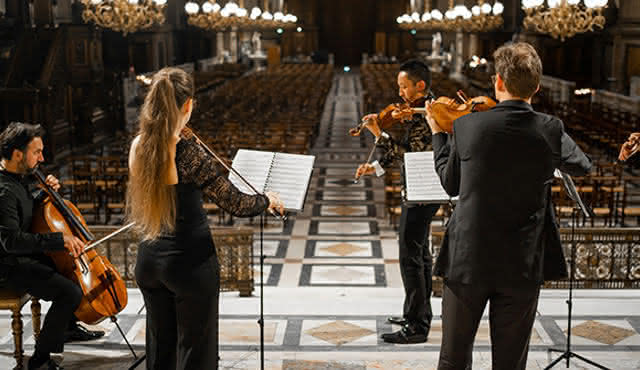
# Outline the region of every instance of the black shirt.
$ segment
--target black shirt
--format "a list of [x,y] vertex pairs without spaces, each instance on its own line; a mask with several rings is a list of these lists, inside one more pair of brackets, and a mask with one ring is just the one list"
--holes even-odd
[[[391,167],[396,163],[400,164],[404,162],[404,152],[419,152],[432,150],[431,144],[432,140],[432,134],[425,116],[421,114],[414,114],[411,119],[405,121],[404,126],[407,127],[404,137],[397,141],[391,137],[386,138],[382,135],[378,141],[377,146],[383,149],[383,154],[379,161],[380,165],[386,169]],[[424,106],[425,98],[420,98],[414,106]]]
[[16,261],[15,256],[30,256],[39,255],[46,251],[56,251],[65,250],[63,237],[63,233],[52,233],[38,234],[30,232],[35,200],[29,189],[30,184],[29,177],[9,172],[5,170],[0,170],[0,258],[3,262]]

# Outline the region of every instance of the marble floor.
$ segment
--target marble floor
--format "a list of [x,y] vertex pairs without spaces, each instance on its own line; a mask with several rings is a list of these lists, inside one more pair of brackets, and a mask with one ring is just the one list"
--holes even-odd
[[[265,231],[263,250],[266,257],[264,272],[264,362],[267,369],[309,370],[326,369],[436,369],[441,338],[441,299],[432,297],[434,318],[428,343],[412,345],[396,345],[384,343],[379,334],[399,329],[385,322],[387,316],[401,313],[404,296],[399,270],[397,235],[385,217],[383,184],[379,178],[366,179],[354,185],[352,177],[357,164],[365,161],[372,138],[368,133],[356,139],[347,134],[348,129],[357,123],[360,116],[360,83],[356,74],[338,74],[326,104],[319,136],[312,154],[316,155],[316,164],[304,211],[292,217],[287,225],[271,220]],[[574,295],[572,350],[611,369],[640,369],[640,290],[578,290]],[[228,292],[221,295],[220,335],[221,369],[260,369],[259,292],[257,286],[252,297],[239,297],[238,293]],[[526,369],[543,369],[559,355],[547,352],[549,348],[565,348],[567,327],[566,290],[542,290]],[[106,321],[99,325],[108,333],[103,339],[94,342],[69,344],[61,359],[66,369],[127,369],[134,360],[122,336],[112,323]],[[145,313],[140,292],[131,288],[127,308],[118,316],[119,324],[139,356],[144,352]],[[491,369],[491,351],[486,312],[474,345],[474,369]],[[13,368],[10,316],[1,311],[0,328],[0,370]],[[25,352],[31,354],[34,343],[29,309],[24,308]],[[572,359],[569,369],[589,369],[593,368],[581,361]],[[260,256],[259,241],[255,240],[255,254]],[[260,270],[256,267],[255,279],[260,279]],[[556,367],[567,368],[563,362]]]

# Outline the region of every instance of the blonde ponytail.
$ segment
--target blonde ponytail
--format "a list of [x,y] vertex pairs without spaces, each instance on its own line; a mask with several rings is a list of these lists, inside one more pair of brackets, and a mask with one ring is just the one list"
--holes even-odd
[[154,75],[152,83],[141,110],[139,120],[140,126],[138,140],[131,164],[129,180],[127,191],[126,211],[127,219],[136,223],[138,230],[143,236],[145,240],[154,239],[163,233],[169,233],[175,230],[176,209],[174,186],[168,185],[166,181],[168,172],[172,166],[172,160],[169,148],[170,141],[177,131],[180,117],[180,109],[188,99],[193,97],[193,79],[185,72],[176,68],[165,68]]

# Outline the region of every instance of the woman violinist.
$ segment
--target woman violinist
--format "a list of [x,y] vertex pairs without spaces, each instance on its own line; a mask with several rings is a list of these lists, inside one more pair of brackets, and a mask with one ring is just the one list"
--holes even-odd
[[[84,245],[77,237],[56,232],[43,234],[30,232],[35,206],[45,198],[31,192],[29,175],[43,160],[43,129],[37,125],[13,122],[0,135],[0,152],[2,159],[0,167],[0,284],[20,294],[26,293],[52,303],[45,317],[44,324],[35,345],[35,351],[28,364],[28,369],[58,369],[59,367],[50,357],[50,353],[62,353],[65,341],[94,339],[102,336],[105,332],[91,332],[76,324],[74,313],[82,300],[83,294],[81,288],[74,282],[56,271],[55,264],[44,252],[68,251],[76,257],[83,251]],[[58,180],[50,174],[46,179],[46,184],[57,190],[60,186]]]
[[[399,245],[400,265],[405,291],[403,317],[389,317],[391,323],[403,325],[402,329],[396,332],[383,334],[382,338],[385,342],[402,344],[426,342],[431,325],[432,313],[430,301],[431,291],[431,272],[432,260],[429,249],[428,236],[431,220],[440,205],[424,205],[410,206],[402,205],[399,229]],[[415,152],[431,150],[431,132],[424,116],[417,114],[404,121],[406,128],[406,135],[399,141],[383,132],[377,115],[371,114],[363,117],[364,125],[376,138],[377,147],[381,148],[383,153],[377,164],[366,163],[359,166],[356,172],[356,177],[375,174],[377,165],[379,174],[382,168],[389,168],[395,164],[402,164],[404,152]],[[403,64],[397,76],[398,91],[403,100],[413,106],[424,106],[431,82],[431,74],[429,69],[422,61],[412,60]]]
[[283,209],[277,194],[247,195],[239,191],[222,173],[215,162],[193,138],[182,138],[180,134],[190,118],[194,103],[194,84],[191,76],[182,70],[175,68],[165,68],[155,74],[141,110],[139,135],[132,142],[129,160],[130,178],[127,190],[127,215],[144,238],[139,247],[135,272],[137,283],[143,294],[147,312],[146,341],[147,369],[216,369],[218,365],[218,324],[219,268],[216,253],[202,201],[203,195],[211,199],[227,212],[240,217],[248,217],[258,215],[266,210]]

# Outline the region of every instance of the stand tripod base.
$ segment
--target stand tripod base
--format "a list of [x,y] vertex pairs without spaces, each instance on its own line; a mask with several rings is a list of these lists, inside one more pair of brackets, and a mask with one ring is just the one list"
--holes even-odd
[[549,364],[544,370],[547,370],[552,368],[557,364],[565,358],[567,363],[567,368],[569,367],[570,357],[574,357],[583,361],[591,365],[600,369],[607,370],[612,370],[595,362],[568,350],[566,351],[555,349],[548,349],[548,352],[562,352],[562,355]]
[[136,368],[145,360],[146,360],[146,354],[144,354],[136,358],[132,365],[128,368],[128,370],[132,370]]

